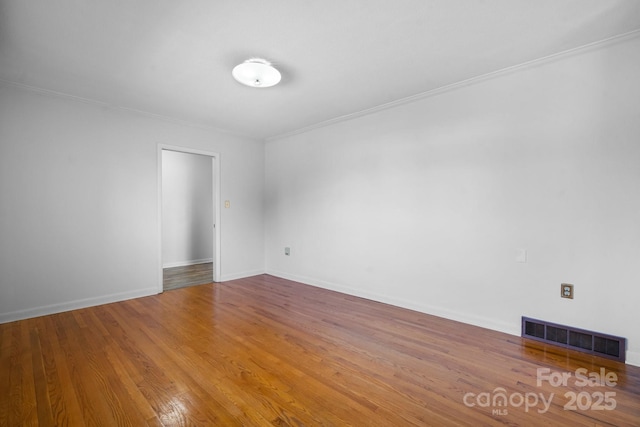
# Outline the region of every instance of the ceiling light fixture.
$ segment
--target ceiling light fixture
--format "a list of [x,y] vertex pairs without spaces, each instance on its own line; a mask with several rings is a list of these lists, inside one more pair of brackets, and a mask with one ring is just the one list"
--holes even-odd
[[279,83],[281,79],[281,74],[269,61],[259,58],[251,58],[236,66],[232,72],[233,77],[239,82],[247,86],[259,88],[264,88],[273,86]]

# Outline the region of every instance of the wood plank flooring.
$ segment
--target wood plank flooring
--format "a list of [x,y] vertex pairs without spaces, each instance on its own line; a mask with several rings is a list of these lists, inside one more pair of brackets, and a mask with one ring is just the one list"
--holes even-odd
[[171,290],[189,286],[212,283],[213,281],[213,263],[202,263],[192,265],[182,266],[163,269],[163,291]]
[[[163,294],[0,325],[0,425],[81,426],[180,426],[184,425],[247,426],[495,426],[640,426],[640,368],[522,339],[516,337],[269,276],[263,275],[240,280],[182,288]],[[616,375],[615,385],[587,386],[578,381],[579,367],[588,374]],[[575,410],[565,408],[573,392],[577,397]],[[538,386],[538,368],[547,369],[546,376]],[[553,381],[569,373],[566,386]],[[540,399],[551,402],[547,409]]]

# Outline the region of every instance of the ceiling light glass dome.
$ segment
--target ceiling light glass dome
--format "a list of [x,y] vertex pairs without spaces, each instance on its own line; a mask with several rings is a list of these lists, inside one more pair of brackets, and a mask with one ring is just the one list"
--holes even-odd
[[269,61],[259,58],[251,58],[236,66],[232,72],[233,77],[240,83],[250,87],[261,88],[271,87],[279,83],[281,79],[281,74]]

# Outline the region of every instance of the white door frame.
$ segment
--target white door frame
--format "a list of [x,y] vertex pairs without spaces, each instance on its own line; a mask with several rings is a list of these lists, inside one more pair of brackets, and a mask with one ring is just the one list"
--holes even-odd
[[213,278],[214,282],[220,282],[221,273],[220,232],[220,215],[221,211],[220,200],[220,154],[215,152],[165,144],[158,144],[157,152],[158,172],[158,208],[159,252],[158,250],[159,265],[158,293],[163,293],[163,285],[162,234],[162,156],[162,150],[207,156],[212,158],[213,199],[214,205],[213,251],[214,273]]

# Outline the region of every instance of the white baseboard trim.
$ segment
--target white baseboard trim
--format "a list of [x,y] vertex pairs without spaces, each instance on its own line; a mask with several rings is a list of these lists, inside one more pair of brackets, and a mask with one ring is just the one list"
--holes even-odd
[[[295,275],[272,270],[267,270],[266,274],[306,284],[347,294],[397,306],[440,317],[516,336],[521,336],[521,326],[519,318],[517,324],[511,324],[493,319],[470,315],[452,310],[425,304],[418,303],[401,299],[364,291],[337,284],[303,276]],[[640,367],[640,352],[626,350],[626,364]]]
[[5,313],[0,313],[0,323],[6,323],[36,317],[64,312],[72,310],[105,304],[158,294],[158,290],[155,286],[151,288],[146,288],[133,291],[118,293],[55,304]]
[[213,258],[210,258],[206,259],[202,259],[192,260],[173,262],[164,263],[162,268],[169,268],[187,266],[213,262]]
[[244,272],[227,274],[222,274],[220,278],[220,282],[228,281],[245,278],[260,275],[265,274],[265,270],[252,270]]
[[327,289],[384,303],[440,317],[509,334],[511,335],[520,336],[521,330],[521,326],[519,321],[514,325],[488,318],[473,315],[431,305],[375,293],[368,292],[353,288],[303,276],[293,275],[277,271],[268,270],[267,274]]
[[635,366],[640,367],[640,352],[627,350],[626,355],[626,364],[632,365]]

